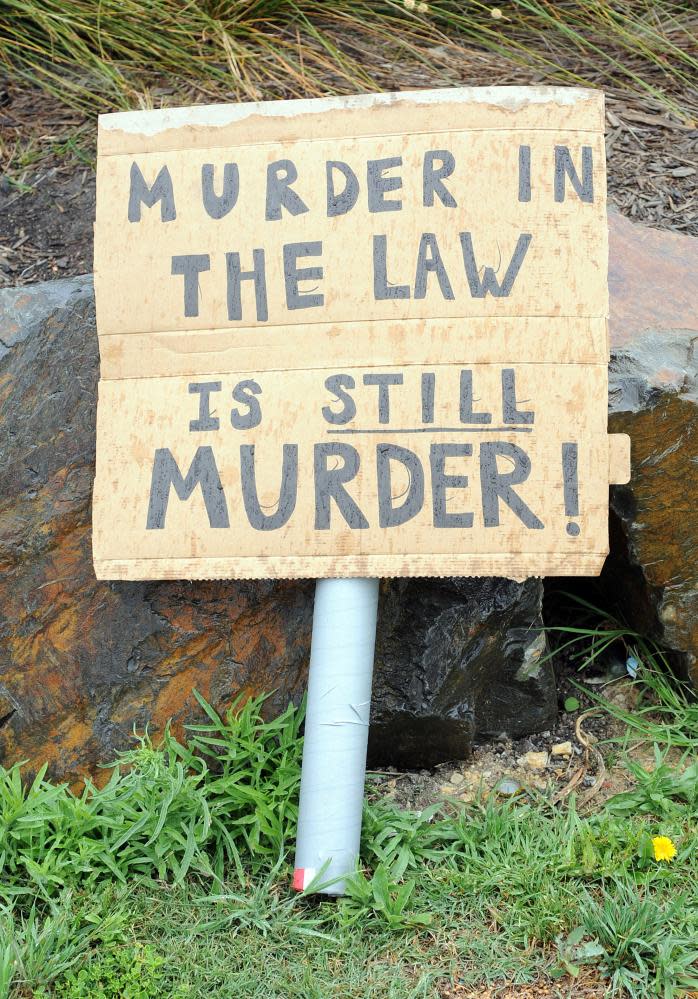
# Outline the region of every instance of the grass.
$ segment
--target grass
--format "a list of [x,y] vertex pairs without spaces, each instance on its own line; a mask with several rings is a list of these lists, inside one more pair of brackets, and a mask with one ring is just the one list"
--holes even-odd
[[621,707],[585,685],[581,688],[590,699],[603,707],[626,727],[626,736],[675,748],[694,751],[698,745],[698,700],[690,686],[674,673],[669,657],[658,645],[627,625],[620,619],[578,596],[562,594],[572,601],[575,618],[586,618],[585,622],[575,626],[566,625],[546,628],[551,638],[558,640],[548,658],[554,658],[564,652],[577,665],[580,672],[604,665],[609,658],[614,658],[623,664],[622,675],[636,677],[637,702],[632,710]]
[[[440,68],[445,83],[460,83],[459,55],[473,49],[488,52],[540,79],[623,89],[648,96],[684,119],[691,116],[683,96],[694,86],[698,62],[695,39],[698,13],[690,0],[589,0],[585,1],[515,0],[500,7],[474,0],[466,5],[457,0],[419,3],[402,0],[333,0],[258,0],[245,4],[216,0],[83,0],[0,0],[0,63],[10,78],[42,87],[70,105],[89,111],[152,105],[168,99],[168,93],[182,84],[195,87],[195,99],[258,99],[382,89],[380,62]],[[444,53],[453,55],[447,70]]]
[[[669,767],[665,749],[658,747],[654,768],[634,767],[634,789],[611,798],[597,814],[581,816],[572,801],[562,810],[541,795],[505,800],[492,795],[473,804],[437,804],[419,813],[403,811],[384,799],[365,806],[361,865],[341,900],[292,893],[290,882],[300,769],[302,713],[290,707],[279,719],[263,721],[259,697],[237,705],[223,720],[206,704],[207,722],[192,729],[185,746],[168,734],[158,748],[146,739],[123,759],[103,788],[89,785],[78,795],[39,776],[25,787],[18,767],[0,772],[0,996],[53,996],[128,999],[207,997],[212,994],[311,999],[458,995],[492,982],[560,981],[573,996],[576,976],[595,974],[609,995],[674,997],[697,987],[698,887],[696,767]],[[671,862],[655,861],[652,839],[668,835],[678,851]]]

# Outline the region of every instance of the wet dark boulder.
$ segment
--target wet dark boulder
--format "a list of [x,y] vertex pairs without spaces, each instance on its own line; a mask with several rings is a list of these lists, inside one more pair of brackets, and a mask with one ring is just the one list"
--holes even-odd
[[401,766],[428,766],[444,760],[464,758],[476,737],[506,735],[517,736],[547,729],[558,715],[555,682],[550,661],[543,656],[547,648],[541,620],[542,581],[534,578],[521,583],[494,578],[438,579],[426,580],[396,580],[385,585],[380,608],[380,626],[377,638],[374,705],[369,733],[369,754],[372,759]]

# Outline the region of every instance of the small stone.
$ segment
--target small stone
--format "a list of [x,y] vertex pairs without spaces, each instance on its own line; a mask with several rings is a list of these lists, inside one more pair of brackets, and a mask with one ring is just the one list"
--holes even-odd
[[462,773],[455,771],[453,771],[448,779],[450,783],[455,786],[463,784],[465,779]]
[[539,752],[529,751],[523,758],[525,765],[532,770],[543,770],[546,768],[548,761],[548,755],[546,751]]
[[440,787],[440,792],[444,794],[448,794],[450,795],[456,793],[456,788],[449,784],[445,784]]
[[512,778],[504,778],[496,784],[494,789],[497,794],[507,797],[513,796],[522,790],[522,786],[519,782]]
[[562,757],[568,757],[572,755],[572,746],[571,741],[564,741],[566,742],[559,743],[552,746],[551,753],[553,756]]

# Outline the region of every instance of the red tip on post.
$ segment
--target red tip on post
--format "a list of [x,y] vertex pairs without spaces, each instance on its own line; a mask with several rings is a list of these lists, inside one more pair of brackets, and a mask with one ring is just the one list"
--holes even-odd
[[305,872],[303,868],[298,868],[294,870],[293,881],[293,889],[299,891],[304,891],[304,880]]

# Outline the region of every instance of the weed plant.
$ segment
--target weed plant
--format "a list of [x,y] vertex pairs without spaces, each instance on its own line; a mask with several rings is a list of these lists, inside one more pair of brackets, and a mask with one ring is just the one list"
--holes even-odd
[[140,874],[179,884],[190,871],[218,881],[229,864],[242,876],[241,852],[251,869],[284,855],[288,838],[295,832],[302,746],[298,729],[303,714],[291,705],[280,717],[265,723],[260,714],[263,696],[235,704],[224,721],[206,704],[210,724],[193,726],[191,740],[185,748],[167,731],[161,746],[155,748],[146,736],[135,750],[123,754],[103,789],[88,781],[80,794],[46,780],[44,768],[29,787],[24,786],[19,765],[0,772],[0,901],[27,904],[49,900],[71,886],[89,887],[106,878],[124,884]]
[[624,679],[633,676],[638,699],[631,711],[585,685],[580,687],[590,699],[607,711],[625,726],[626,736],[695,753],[698,748],[698,699],[694,690],[684,681],[675,675],[669,657],[656,642],[649,640],[616,617],[580,597],[570,594],[563,594],[571,600],[577,617],[585,614],[589,623],[551,627],[546,630],[553,639],[557,638],[556,646],[547,658],[553,658],[565,651],[581,672],[604,663],[604,658],[617,649],[631,669]]

